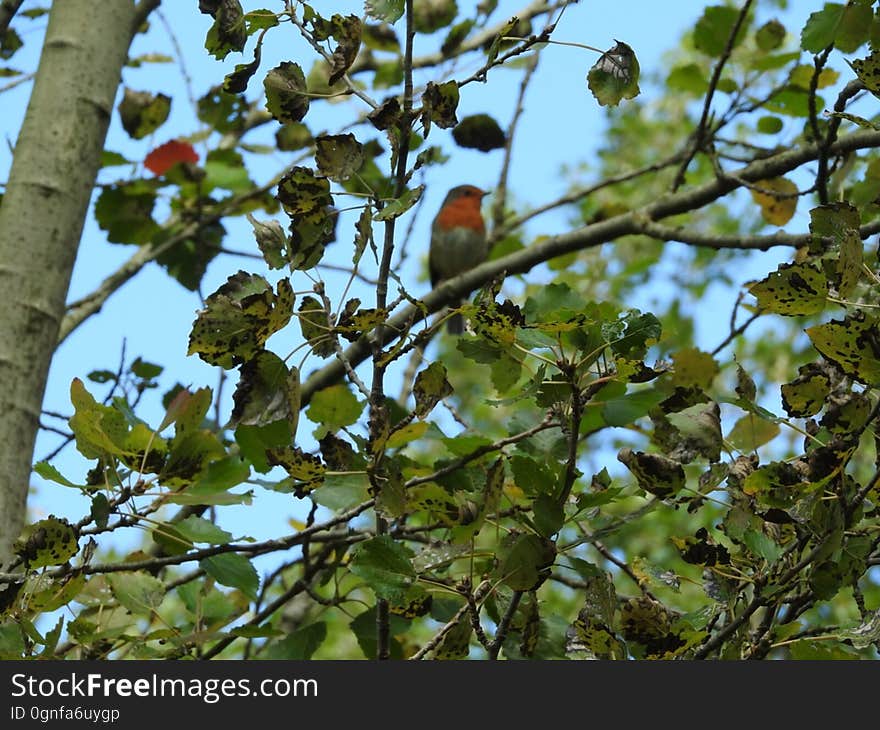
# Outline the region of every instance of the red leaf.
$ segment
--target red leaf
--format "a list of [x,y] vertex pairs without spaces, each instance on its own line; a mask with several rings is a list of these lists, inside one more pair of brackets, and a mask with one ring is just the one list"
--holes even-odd
[[145,167],[156,175],[162,175],[178,162],[196,163],[200,158],[190,143],[172,140],[151,151],[144,160]]

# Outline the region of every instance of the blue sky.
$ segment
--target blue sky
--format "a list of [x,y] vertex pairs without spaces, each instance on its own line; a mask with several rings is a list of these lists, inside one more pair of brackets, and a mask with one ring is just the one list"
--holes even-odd
[[[156,265],[149,266],[108,301],[103,311],[82,325],[59,349],[52,366],[44,408],[70,415],[69,382],[96,369],[116,369],[124,339],[128,362],[138,356],[166,367],[158,389],[147,395],[141,416],[155,423],[161,419],[160,395],[177,381],[193,387],[217,386],[217,371],[186,353],[189,330],[201,300],[173,281]],[[544,49],[536,79],[530,88],[516,143],[510,179],[512,199],[536,205],[561,195],[570,184],[560,169],[590,160],[602,141],[605,114],[586,89],[585,75],[597,56],[576,48],[553,46]],[[203,40],[211,19],[198,13],[196,0],[163,3],[164,22],[154,16],[149,33],[137,37],[131,54],[159,53],[177,56],[168,28],[173,29],[190,80],[188,89],[178,62],[124,69],[123,84],[138,90],[166,93],[173,98],[170,120],[151,137],[137,142],[128,139],[114,113],[106,148],[141,161],[149,150],[170,139],[195,134],[200,127],[187,95],[200,96],[236,64],[251,60],[252,45],[219,64],[204,51]],[[650,98],[665,75],[664,52],[675,47],[706,6],[701,0],[582,1],[568,8],[553,38],[609,49],[618,38],[634,48],[641,64],[643,97]],[[492,189],[501,166],[501,152],[483,153],[455,148],[448,130],[433,129],[429,142],[443,145],[452,155],[448,164],[429,170],[426,194],[408,248],[410,255],[398,272],[416,294],[428,291],[423,269],[430,221],[449,187],[465,182]],[[89,215],[68,299],[84,296],[134,252],[134,247],[108,243]],[[259,538],[272,537],[287,529],[286,521],[295,511],[290,497],[256,489],[254,507],[224,513],[223,522],[239,535],[245,532]],[[471,84],[462,89],[458,118],[474,113],[490,112],[504,127],[511,115],[520,73],[504,69],[491,72],[488,84]],[[315,57],[288,26],[271,30],[263,50],[262,73],[283,60],[298,61],[307,70]],[[73,491],[35,479],[36,490],[31,505],[35,518],[52,512],[76,519],[89,508]],[[31,84],[23,84],[0,95],[0,128],[5,139],[14,140],[23,116]],[[27,44],[8,64],[24,71],[33,71],[45,18],[14,22]],[[313,130],[333,131],[351,119],[352,103],[314,104],[307,120]],[[238,269],[260,270],[252,260],[222,256],[212,263],[203,283],[207,295]],[[247,157],[253,180],[263,182],[292,162],[290,153]],[[776,16],[797,32],[809,12],[822,4],[797,2],[787,12],[761,9],[761,21]],[[228,222],[227,248],[256,252],[248,223]],[[81,478],[87,466],[71,445],[53,463],[74,480]],[[528,236],[566,231],[570,225],[564,213],[541,217],[527,231]],[[327,256],[348,263],[351,254],[343,246],[352,224],[343,217],[338,230],[340,240]],[[58,436],[43,433],[38,440],[35,458],[41,458],[58,444]],[[500,22],[526,3],[502,0],[493,18]],[[268,344],[283,357],[296,339],[281,333]],[[416,55],[434,50],[444,35],[417,38]],[[246,139],[250,143],[268,143],[275,129],[274,122]],[[715,298],[726,320],[735,292],[718,292]],[[333,2],[332,12],[361,13],[361,2]],[[0,179],[6,178],[11,158],[7,145],[0,146]],[[103,170],[101,180],[108,183],[130,173],[126,167]],[[281,9],[281,2],[242,0],[246,11],[263,7]],[[417,75],[417,82],[443,79],[448,66]],[[473,71],[479,64],[477,60],[457,67],[458,77]],[[259,73],[248,89],[248,99],[261,91]],[[297,274],[295,289],[307,289],[310,282]],[[322,364],[315,359],[307,364],[303,376]],[[225,389],[228,411],[234,376]],[[91,383],[89,387],[100,399],[105,391]],[[328,287],[340,280],[328,274]],[[205,145],[196,145],[204,159]],[[476,3],[458,2],[463,9]],[[23,8],[39,5],[28,0]]]

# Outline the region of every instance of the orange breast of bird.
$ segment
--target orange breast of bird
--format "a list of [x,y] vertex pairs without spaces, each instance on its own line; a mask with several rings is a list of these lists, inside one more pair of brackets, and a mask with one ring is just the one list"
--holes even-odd
[[434,221],[434,226],[444,231],[459,227],[466,228],[481,234],[485,234],[485,225],[481,214],[480,197],[462,196],[444,205]]
[[432,287],[444,279],[451,278],[482,263],[487,257],[487,248],[485,226],[480,210],[480,196],[463,196],[446,202],[432,223],[432,237],[429,261]]

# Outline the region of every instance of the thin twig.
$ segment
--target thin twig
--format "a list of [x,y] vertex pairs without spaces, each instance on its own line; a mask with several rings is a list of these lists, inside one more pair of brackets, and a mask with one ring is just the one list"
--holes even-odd
[[684,182],[686,170],[695,156],[704,147],[712,101],[724,68],[731,55],[737,37],[752,4],[753,0],[746,0],[731,30],[724,50],[716,63],[705,98],[702,113],[697,127],[692,137],[692,142],[685,158],[680,165],[673,182],[672,191],[676,191]]

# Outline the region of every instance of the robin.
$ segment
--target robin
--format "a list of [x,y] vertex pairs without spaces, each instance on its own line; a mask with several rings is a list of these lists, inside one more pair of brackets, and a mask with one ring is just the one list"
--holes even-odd
[[[484,221],[481,212],[481,200],[488,193],[472,185],[461,185],[450,190],[432,224],[432,229],[429,256],[429,268],[432,287],[473,268],[485,261],[489,253]],[[459,313],[449,319],[447,326],[451,334],[462,334],[465,322]]]

